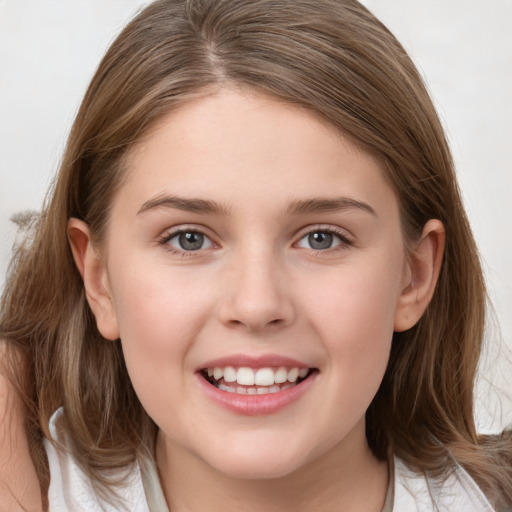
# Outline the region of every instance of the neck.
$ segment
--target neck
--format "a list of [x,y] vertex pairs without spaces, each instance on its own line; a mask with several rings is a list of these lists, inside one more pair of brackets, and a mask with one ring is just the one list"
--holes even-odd
[[219,472],[190,452],[167,441],[159,433],[157,445],[157,464],[165,496],[171,512],[228,512],[232,511],[263,512],[309,512],[316,509],[325,512],[337,512],[341,509],[347,512],[381,512],[385,500],[388,482],[388,468],[386,462],[378,461],[370,451],[365,438],[353,439],[346,438],[338,445],[314,460],[285,476],[268,479],[238,479]]

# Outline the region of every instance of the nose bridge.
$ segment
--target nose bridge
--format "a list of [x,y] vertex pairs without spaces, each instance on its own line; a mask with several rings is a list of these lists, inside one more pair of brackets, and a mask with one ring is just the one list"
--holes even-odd
[[244,246],[235,252],[229,271],[229,294],[226,298],[223,315],[224,321],[232,325],[242,325],[251,330],[261,330],[270,326],[284,325],[290,323],[293,317],[293,310],[288,291],[285,286],[282,263],[272,246],[258,244]]

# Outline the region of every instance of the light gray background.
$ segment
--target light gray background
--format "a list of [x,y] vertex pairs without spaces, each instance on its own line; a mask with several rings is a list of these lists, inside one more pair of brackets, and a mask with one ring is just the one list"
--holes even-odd
[[[500,327],[491,328],[488,337],[488,350],[482,366],[482,378],[477,391],[477,419],[481,431],[494,431],[512,421],[512,403],[508,394],[512,394],[512,262],[512,54],[512,0],[363,0],[365,4],[392,30],[410,53],[426,80],[450,139],[467,208],[482,255],[490,292]],[[84,91],[105,49],[126,22],[148,0],[0,0],[0,288],[3,282],[10,248],[15,236],[15,228],[8,220],[15,211],[39,209],[46,190],[58,165],[67,133]]]

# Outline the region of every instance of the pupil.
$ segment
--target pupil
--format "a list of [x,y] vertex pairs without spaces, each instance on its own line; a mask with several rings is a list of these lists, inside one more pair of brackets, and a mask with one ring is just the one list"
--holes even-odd
[[325,232],[316,232],[310,234],[308,238],[310,245],[313,249],[327,249],[331,247],[332,243],[332,239],[333,237],[331,233]]
[[201,249],[204,241],[204,237],[201,233],[193,232],[187,232],[179,234],[179,243],[181,247],[185,250],[192,251]]

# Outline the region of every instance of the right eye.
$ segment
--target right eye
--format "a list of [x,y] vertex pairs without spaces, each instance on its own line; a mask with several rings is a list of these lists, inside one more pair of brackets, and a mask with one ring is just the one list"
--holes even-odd
[[214,246],[213,242],[205,234],[195,230],[179,230],[167,235],[160,243],[168,245],[177,251],[182,252],[192,252],[210,248]]

